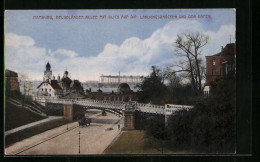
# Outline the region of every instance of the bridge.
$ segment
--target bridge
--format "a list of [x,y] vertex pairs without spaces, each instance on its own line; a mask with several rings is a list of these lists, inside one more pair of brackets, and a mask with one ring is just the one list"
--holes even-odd
[[167,120],[170,115],[179,110],[188,110],[194,107],[193,106],[179,105],[174,105],[166,104],[165,106],[149,104],[139,103],[135,101],[124,102],[122,101],[112,101],[88,99],[57,99],[40,97],[35,99],[36,102],[45,103],[51,103],[62,104],[63,106],[63,111],[64,117],[70,120],[72,120],[75,113],[73,109],[77,105],[82,107],[86,109],[94,109],[111,110],[118,113],[123,115],[123,129],[126,130],[130,130],[134,129],[134,115],[136,111],[160,115],[165,115],[166,124],[167,124]]

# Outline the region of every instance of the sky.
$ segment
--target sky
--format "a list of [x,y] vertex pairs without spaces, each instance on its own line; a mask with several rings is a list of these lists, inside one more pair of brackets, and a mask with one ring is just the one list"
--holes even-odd
[[[5,68],[18,72],[20,74],[26,74],[32,80],[42,80],[45,67],[48,61],[51,65],[51,69],[54,76],[58,75],[62,76],[67,69],[72,79],[78,79],[83,82],[89,80],[94,80],[98,81],[101,74],[108,75],[118,75],[119,71],[121,75],[148,75],[150,71],[150,67],[154,65],[161,67],[165,67],[177,62],[180,58],[174,55],[174,42],[179,34],[189,32],[200,32],[210,37],[209,43],[202,49],[201,59],[205,60],[205,56],[216,54],[221,51],[221,47],[231,42],[235,43],[236,21],[236,13],[235,9],[151,9],[142,10],[132,9],[130,10],[6,10],[5,15]],[[160,20],[159,15],[168,15],[166,18]],[[189,17],[189,15],[195,15],[195,17]],[[70,16],[75,19],[67,19]],[[146,17],[153,16],[153,19]],[[45,16],[42,20],[40,16]]]

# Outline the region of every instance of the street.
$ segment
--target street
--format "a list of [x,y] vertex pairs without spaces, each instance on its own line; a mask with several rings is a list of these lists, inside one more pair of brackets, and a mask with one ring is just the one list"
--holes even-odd
[[[77,127],[79,123],[75,122],[69,124],[69,129],[67,132],[67,125],[62,126],[42,133],[24,140],[16,143],[12,145],[5,149],[6,155],[61,155],[94,154],[102,154],[103,152],[109,145],[113,140],[122,130],[118,130],[118,123],[122,126],[122,122],[121,117],[117,116],[108,112],[106,116],[102,116],[100,110],[88,110],[86,117],[92,118],[92,122],[90,126],[84,127]],[[80,133],[80,140],[79,137],[79,131]],[[79,140],[80,142],[80,148],[79,145]]]

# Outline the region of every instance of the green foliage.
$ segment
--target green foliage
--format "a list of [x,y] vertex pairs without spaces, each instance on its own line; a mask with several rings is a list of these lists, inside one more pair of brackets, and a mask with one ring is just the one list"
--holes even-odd
[[30,93],[33,89],[33,86],[31,81],[25,81],[23,88],[24,86],[24,91],[26,95],[26,91],[29,95],[29,91]]
[[230,77],[219,81],[212,87],[212,95],[210,99],[206,100],[201,100],[200,103],[196,104],[194,108],[188,111],[179,111],[173,116],[169,119],[168,124],[167,130],[169,139],[172,146],[176,149],[185,149],[189,148],[203,152],[228,152],[233,153],[235,150],[235,86],[234,77]]
[[169,92],[167,96],[167,102],[165,103],[172,104],[177,104],[190,105],[194,105],[194,103],[201,97],[199,96],[194,96],[193,92],[192,91],[192,87],[189,85],[181,85],[177,87],[172,87],[168,86]]
[[[47,118],[42,116],[41,116],[34,113],[24,108],[16,106],[12,104],[7,101],[6,100],[5,110],[5,131],[13,129],[20,126],[34,122],[40,120]],[[7,100],[9,99],[5,99]]]
[[138,93],[138,98],[139,102],[147,103],[150,102],[154,104],[164,104],[164,100],[166,95],[167,89],[163,82],[162,75],[160,71],[156,66],[152,66],[152,71],[149,77],[146,77],[143,82],[140,86],[139,88],[140,90]]
[[[138,131],[140,130],[137,131],[124,131],[120,136],[112,145],[112,146],[107,148],[104,153],[107,154],[161,154],[162,152],[160,148],[161,148],[161,143],[155,142],[157,140],[150,136],[148,138],[144,131]],[[166,148],[164,148],[163,151],[163,153],[170,154],[177,153],[173,151]]]
[[164,140],[166,138],[166,134],[165,125],[164,121],[152,119],[151,119],[147,121],[145,127],[146,134],[147,134],[154,137],[155,138],[160,140]]
[[52,103],[46,103],[45,110],[46,110],[46,114],[49,116],[63,116],[63,106],[62,104]]
[[85,110],[82,106],[78,105],[73,105],[73,114],[74,112],[73,119],[74,121],[82,119],[84,116],[85,118]]
[[235,86],[235,77],[234,73],[230,73],[226,78],[216,81],[212,86],[211,91],[212,94],[210,99],[213,100],[212,102],[216,101],[222,103],[226,105],[235,106],[236,91]]
[[8,97],[13,98],[20,99],[24,98],[20,91],[5,91],[5,95],[8,99]]
[[69,122],[65,119],[59,119],[61,120],[57,120],[46,123],[30,128],[17,132],[18,133],[11,134],[5,137],[5,146],[7,147],[14,143],[22,140],[33,136],[41,133],[54,128],[67,124]]
[[46,109],[46,114],[49,116],[63,116],[63,109]]

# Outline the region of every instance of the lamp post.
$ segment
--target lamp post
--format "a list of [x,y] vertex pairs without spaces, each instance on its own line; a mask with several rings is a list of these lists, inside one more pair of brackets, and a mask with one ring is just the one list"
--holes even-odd
[[80,155],[80,130],[79,133],[79,152],[78,152]]

